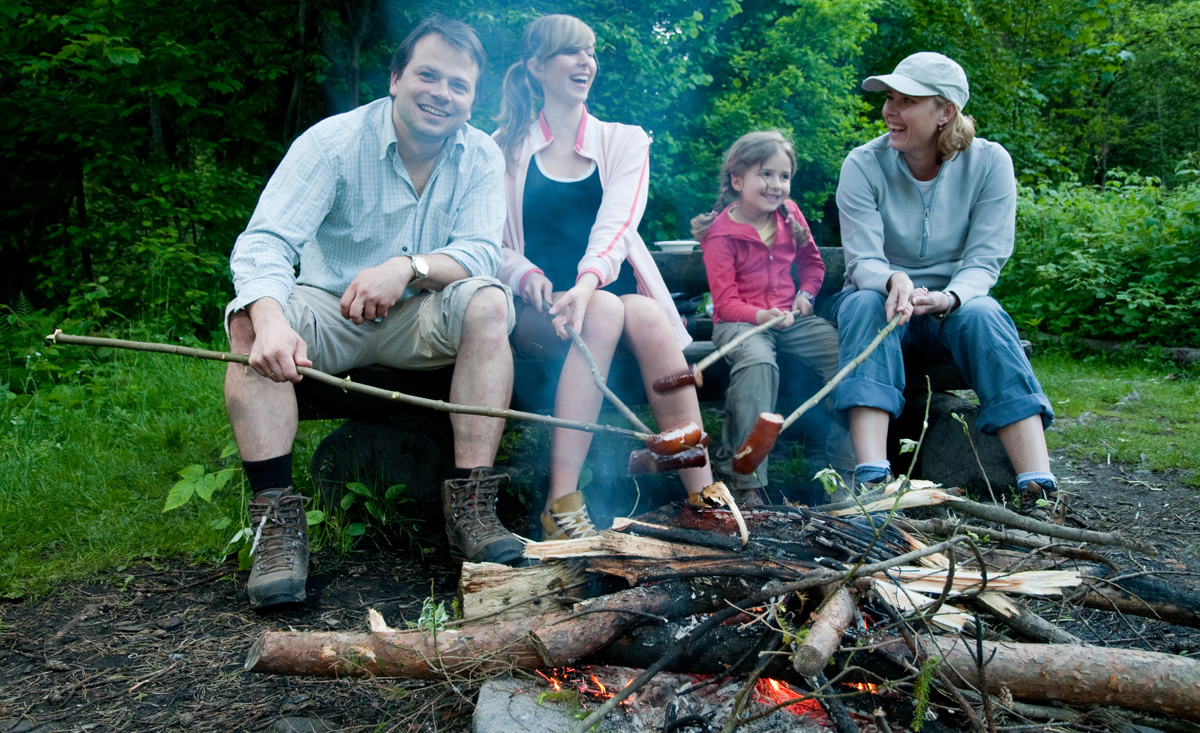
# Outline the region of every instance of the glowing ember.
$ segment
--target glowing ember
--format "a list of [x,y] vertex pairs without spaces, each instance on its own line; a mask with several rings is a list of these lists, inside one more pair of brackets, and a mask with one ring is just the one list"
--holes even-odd
[[755,690],[760,700],[769,704],[776,705],[793,700],[798,702],[785,707],[791,712],[798,715],[804,715],[816,712],[823,712],[818,701],[814,699],[800,699],[804,697],[792,690],[786,683],[771,678],[763,678],[758,681]]
[[870,683],[857,683],[851,682],[846,684],[847,686],[860,691],[867,692],[874,692],[878,689],[877,685]]

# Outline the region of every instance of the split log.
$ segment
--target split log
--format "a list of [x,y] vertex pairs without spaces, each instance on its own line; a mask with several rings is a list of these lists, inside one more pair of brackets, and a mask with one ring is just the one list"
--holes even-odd
[[528,567],[513,567],[492,563],[463,563],[459,584],[459,594],[464,621],[468,623],[486,618],[497,620],[533,616],[544,610],[545,598],[567,594],[581,599],[590,595],[580,592],[582,588],[592,582],[592,577],[580,560],[554,563],[543,563]]
[[[1147,651],[1055,645],[983,642],[983,648],[988,692],[999,695],[1005,687],[1014,698],[1039,701],[1060,701],[1083,706],[1108,705],[1200,722],[1200,661],[1178,656]],[[946,637],[922,640],[923,651],[931,657],[938,657],[966,682],[976,687],[980,684],[974,652],[975,642]]]
[[857,604],[856,599],[848,587],[842,586],[833,591],[826,599],[823,605],[812,617],[812,624],[803,643],[798,646],[792,658],[793,667],[802,677],[811,677],[820,674],[830,658],[840,644],[842,638],[853,619]]
[[482,676],[516,668],[531,669],[565,665],[596,652],[650,617],[677,616],[712,609],[693,598],[687,585],[669,583],[649,588],[636,588],[578,604],[570,610],[433,632],[426,630],[375,632],[267,632],[258,639],[250,650],[244,669],[251,672],[332,677],[357,676],[381,676],[417,679],[440,679],[453,675]]

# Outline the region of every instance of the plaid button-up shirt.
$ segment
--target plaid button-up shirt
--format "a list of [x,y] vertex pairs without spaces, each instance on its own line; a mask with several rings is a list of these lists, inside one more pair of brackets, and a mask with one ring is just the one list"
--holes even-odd
[[296,139],[268,183],[245,231],[237,238],[231,258],[237,309],[265,296],[285,305],[295,282],[341,295],[359,272],[397,256],[434,253],[450,255],[473,276],[495,276],[500,258],[500,243],[505,215],[502,153],[488,135],[467,125],[444,144],[425,189],[419,197],[397,151],[389,97],[319,122]]

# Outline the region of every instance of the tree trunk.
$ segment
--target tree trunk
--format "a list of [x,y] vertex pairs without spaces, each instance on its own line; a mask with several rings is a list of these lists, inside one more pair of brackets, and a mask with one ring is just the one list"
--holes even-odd
[[[1026,700],[1059,701],[1072,705],[1109,705],[1200,722],[1200,662],[1179,656],[1146,651],[1055,645],[983,642],[983,649],[989,693],[998,694],[1006,687],[1014,698]],[[921,641],[928,656],[938,657],[971,684],[978,687],[979,680],[973,642],[965,642],[949,637],[939,637],[936,646],[928,639]]]
[[648,616],[675,616],[711,610],[712,605],[692,599],[691,589],[683,583],[668,583],[652,588],[636,588],[577,604],[572,610],[432,632],[421,630],[353,633],[345,632],[267,632],[258,639],[248,654],[245,669],[253,672],[318,676],[381,676],[417,679],[439,679],[451,675],[481,676],[514,668],[529,669],[559,666],[583,658],[611,643],[633,627],[646,622]]

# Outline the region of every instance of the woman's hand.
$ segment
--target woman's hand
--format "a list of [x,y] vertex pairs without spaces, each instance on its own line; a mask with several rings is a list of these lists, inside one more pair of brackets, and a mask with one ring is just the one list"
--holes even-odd
[[810,317],[813,313],[813,297],[808,291],[802,290],[797,293],[792,305],[792,311],[802,317]]
[[571,338],[565,329],[568,324],[578,333],[582,330],[582,325],[588,304],[599,283],[595,275],[589,272],[584,274],[579,280],[574,287],[562,294],[549,310],[549,314],[554,317],[553,324],[560,339],[566,339]]
[[553,303],[553,286],[550,280],[541,273],[533,272],[525,278],[520,294],[525,303],[534,307],[540,313],[545,313],[547,305]]
[[945,291],[930,292],[923,288],[917,288],[912,298],[913,310],[913,315],[932,315],[948,313],[954,308],[956,297]]
[[780,316],[786,316],[784,319],[772,327],[776,329],[783,329],[791,326],[794,322],[794,315],[790,312],[786,312],[777,308],[773,308],[768,310],[759,310],[756,315],[756,324],[761,325]]
[[901,313],[902,317],[900,321],[901,325],[907,323],[914,314],[914,305],[912,301],[914,294],[914,285],[906,273],[896,272],[888,280],[888,295],[885,305],[886,318],[890,321],[897,313]]

